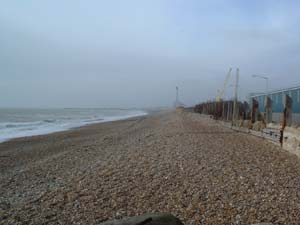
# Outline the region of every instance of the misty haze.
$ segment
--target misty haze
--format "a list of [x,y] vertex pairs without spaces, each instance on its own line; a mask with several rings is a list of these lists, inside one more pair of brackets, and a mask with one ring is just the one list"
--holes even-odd
[[195,1],[172,0],[48,1],[11,1],[2,1],[0,12],[0,224],[83,224],[116,225],[270,224],[300,224],[300,66],[300,1],[290,0],[282,1],[260,0],[249,1],[227,0]]

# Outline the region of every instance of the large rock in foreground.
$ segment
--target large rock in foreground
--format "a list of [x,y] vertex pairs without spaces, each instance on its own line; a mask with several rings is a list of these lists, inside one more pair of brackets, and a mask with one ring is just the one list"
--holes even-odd
[[183,223],[177,218],[170,214],[146,214],[140,216],[132,217],[120,220],[116,220],[104,222],[97,225],[183,225]]

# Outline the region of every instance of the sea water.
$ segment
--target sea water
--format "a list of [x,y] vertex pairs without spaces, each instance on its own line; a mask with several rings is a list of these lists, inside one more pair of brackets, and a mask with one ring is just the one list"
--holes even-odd
[[46,134],[66,130],[73,128],[95,123],[119,120],[148,114],[142,110],[114,109],[77,109],[73,108],[63,109],[10,109],[0,108],[0,142],[2,142],[13,138]]

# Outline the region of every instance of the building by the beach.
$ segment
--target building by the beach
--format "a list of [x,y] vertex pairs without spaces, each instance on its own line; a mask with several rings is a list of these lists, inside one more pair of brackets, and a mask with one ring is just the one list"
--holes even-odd
[[284,89],[275,90],[268,93],[256,94],[251,94],[249,95],[250,105],[252,104],[254,98],[258,104],[258,109],[260,113],[265,113],[267,108],[266,105],[267,96],[269,98],[270,106],[272,117],[272,121],[277,122],[281,122],[282,116],[283,111],[286,106],[286,99],[289,99],[291,112],[291,118],[292,124],[299,125],[300,125],[300,86],[295,86],[297,87],[292,87]]

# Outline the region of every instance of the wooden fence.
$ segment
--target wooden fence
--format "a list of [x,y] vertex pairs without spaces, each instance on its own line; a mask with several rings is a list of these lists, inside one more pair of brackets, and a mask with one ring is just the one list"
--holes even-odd
[[[221,101],[216,101],[206,102],[199,104],[194,107],[194,111],[198,113],[211,115],[215,120],[221,120],[231,122],[231,128],[238,131],[248,133],[265,138],[282,145],[283,141],[283,133],[286,126],[290,124],[291,110],[290,98],[286,97],[284,105],[285,105],[284,109],[282,113],[282,120],[280,128],[268,128],[267,124],[272,121],[271,102],[266,101],[265,110],[264,114],[259,112],[259,106],[257,101],[253,98],[250,107],[247,102]],[[236,121],[243,121],[239,124],[246,124],[243,122],[248,120],[247,127],[238,127]],[[258,121],[263,125],[258,129],[254,129],[255,125]]]

